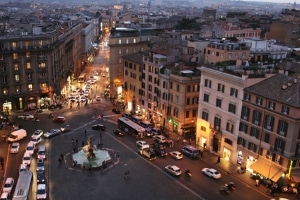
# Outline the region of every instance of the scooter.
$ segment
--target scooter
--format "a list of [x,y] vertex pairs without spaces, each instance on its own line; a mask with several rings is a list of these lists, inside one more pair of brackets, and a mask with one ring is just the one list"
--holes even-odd
[[37,118],[34,118],[33,121],[34,122],[38,122],[41,121]]
[[220,193],[226,195],[230,194],[230,192],[227,186],[225,185],[226,186],[221,186],[220,189]]
[[186,176],[191,177],[192,177],[192,175],[190,171],[191,170],[186,170],[185,172]]
[[236,187],[234,183],[232,182],[230,182],[224,185],[224,186],[228,188],[228,190],[232,191],[236,189]]

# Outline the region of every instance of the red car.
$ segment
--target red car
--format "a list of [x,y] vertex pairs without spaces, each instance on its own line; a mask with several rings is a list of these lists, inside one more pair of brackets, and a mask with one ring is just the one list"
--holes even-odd
[[61,116],[58,116],[53,118],[53,122],[60,123],[64,123],[65,122],[65,118]]

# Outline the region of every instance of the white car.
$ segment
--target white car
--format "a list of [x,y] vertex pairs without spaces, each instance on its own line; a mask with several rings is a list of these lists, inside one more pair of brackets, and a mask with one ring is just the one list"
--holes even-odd
[[170,154],[169,155],[177,160],[179,160],[183,158],[183,154],[181,152],[177,151],[172,151],[168,153]]
[[15,142],[11,144],[10,149],[10,153],[18,153],[20,147],[20,143],[16,142]]
[[203,174],[215,179],[219,179],[221,178],[221,174],[215,169],[211,168],[203,168],[202,171]]
[[149,144],[145,141],[136,141],[136,145],[143,149],[145,148],[149,148]]
[[19,173],[23,171],[27,171],[28,169],[27,165],[25,164],[20,164]]
[[27,120],[30,119],[34,119],[34,115],[27,113],[28,114],[23,114],[18,116],[19,119]]
[[34,138],[38,138],[42,136],[43,135],[43,131],[41,130],[36,130],[32,135],[31,137]]
[[169,165],[165,166],[165,171],[166,171],[172,175],[177,176],[181,175],[182,172],[180,168],[175,165]]
[[59,134],[60,132],[61,134],[61,130],[59,129],[52,129],[48,131],[49,132],[44,133],[44,137],[46,138],[50,138],[55,136]]
[[28,166],[31,164],[31,155],[29,153],[25,152],[23,157],[22,164],[24,164]]
[[14,179],[12,177],[8,177],[5,182],[3,187],[2,192],[12,193],[11,192],[14,185]]
[[100,96],[96,96],[96,101],[101,101],[101,97]]
[[38,184],[37,187],[37,194],[36,199],[38,200],[43,199],[47,199],[47,195],[46,184]]
[[41,137],[35,137],[34,139],[33,137],[31,141],[36,145],[38,144],[42,141]]

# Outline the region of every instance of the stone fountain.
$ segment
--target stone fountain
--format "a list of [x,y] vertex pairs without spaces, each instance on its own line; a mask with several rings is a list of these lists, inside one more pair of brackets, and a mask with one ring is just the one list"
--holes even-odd
[[100,168],[101,166],[109,161],[111,161],[111,157],[108,152],[108,151],[101,149],[97,148],[97,146],[92,144],[92,139],[89,137],[87,141],[87,145],[83,146],[81,150],[76,153],[75,153],[72,155],[73,161],[76,161],[77,165],[88,167],[96,168]]

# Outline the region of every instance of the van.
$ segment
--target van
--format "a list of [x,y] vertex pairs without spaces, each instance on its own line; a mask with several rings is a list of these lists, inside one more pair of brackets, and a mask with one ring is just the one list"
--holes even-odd
[[21,140],[27,136],[27,134],[26,130],[22,129],[19,129],[19,130],[14,131],[8,136],[7,141],[10,142],[15,142]]
[[166,137],[161,135],[158,135],[154,136],[153,140],[156,142],[161,143],[159,144],[164,144],[166,141]]
[[37,155],[38,159],[46,159],[46,147],[43,145],[42,145],[38,147],[38,150]]
[[26,151],[31,155],[34,153],[35,149],[35,143],[32,141],[31,141],[27,144]]
[[189,157],[194,159],[199,157],[200,153],[200,150],[199,150],[194,147],[190,145],[186,145],[188,146],[184,146],[181,150],[182,153]]

